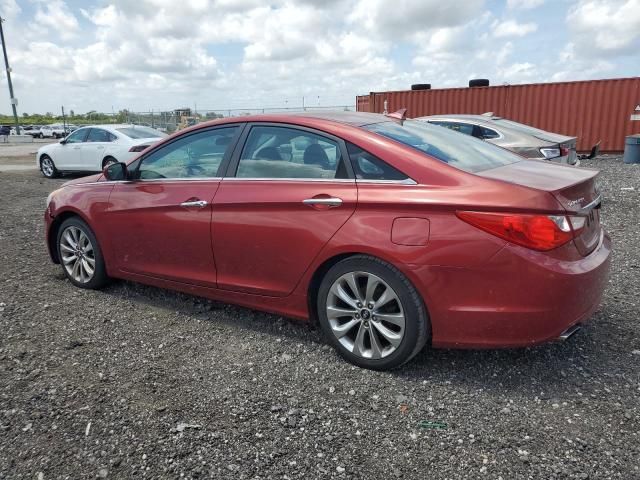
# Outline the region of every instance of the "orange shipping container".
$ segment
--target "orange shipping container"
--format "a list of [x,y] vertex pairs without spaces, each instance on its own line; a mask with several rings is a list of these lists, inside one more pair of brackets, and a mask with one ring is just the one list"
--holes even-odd
[[407,116],[411,118],[429,115],[446,114],[480,114],[488,112],[545,130],[578,138],[578,151],[589,151],[594,144],[601,140],[601,152],[620,152],[624,150],[624,141],[626,136],[640,132],[640,77],[584,81],[515,85],[406,91],[374,92],[356,98],[357,111],[383,112],[385,100],[389,113],[407,107]]

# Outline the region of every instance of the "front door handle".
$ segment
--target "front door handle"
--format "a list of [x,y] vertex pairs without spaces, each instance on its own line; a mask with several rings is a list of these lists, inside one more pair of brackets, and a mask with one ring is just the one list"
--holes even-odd
[[179,205],[182,207],[195,207],[202,208],[209,204],[207,203],[209,202],[202,200],[191,200],[183,202]]
[[303,204],[311,206],[325,206],[331,208],[333,208],[341,206],[343,202],[341,198],[328,197],[330,198],[312,198],[303,200]]

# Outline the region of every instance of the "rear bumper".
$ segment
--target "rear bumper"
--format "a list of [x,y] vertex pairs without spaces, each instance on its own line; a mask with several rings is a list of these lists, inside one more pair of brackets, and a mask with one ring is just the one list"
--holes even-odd
[[440,267],[420,267],[412,272],[425,281],[421,287],[431,317],[433,346],[451,348],[488,348],[529,346],[557,339],[572,326],[586,322],[599,306],[607,281],[610,260],[611,244],[609,237],[603,231],[597,248],[588,256],[572,261],[559,260],[550,255],[511,245],[506,246],[481,268],[471,269]]

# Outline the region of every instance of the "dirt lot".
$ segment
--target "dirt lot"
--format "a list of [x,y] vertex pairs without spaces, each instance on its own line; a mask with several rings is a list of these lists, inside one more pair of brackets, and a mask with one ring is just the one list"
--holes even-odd
[[[100,293],[73,288],[49,261],[43,243],[42,218],[45,196],[63,181],[47,181],[35,171],[0,174],[0,478],[273,478],[568,479],[640,479],[640,252],[640,166],[624,166],[619,159],[606,158],[588,163],[602,169],[603,220],[615,243],[611,279],[602,307],[588,326],[566,343],[509,351],[424,351],[413,362],[392,373],[379,373],[352,368],[327,347],[316,330],[282,318],[125,282],[116,282]],[[446,429],[422,428],[420,421],[446,422]]]

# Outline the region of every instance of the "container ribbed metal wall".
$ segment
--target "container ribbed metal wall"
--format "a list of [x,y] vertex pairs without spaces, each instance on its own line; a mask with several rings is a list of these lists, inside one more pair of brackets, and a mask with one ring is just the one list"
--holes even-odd
[[356,98],[357,110],[383,113],[385,99],[389,113],[404,108],[408,109],[407,116],[412,118],[421,116],[441,114],[480,114],[488,112],[552,132],[578,137],[578,150],[587,152],[596,142],[601,141],[601,152],[623,152],[625,136],[640,132],[640,111],[634,111],[640,103],[640,77],[618,79],[468,88],[437,89],[416,91],[373,92]]

